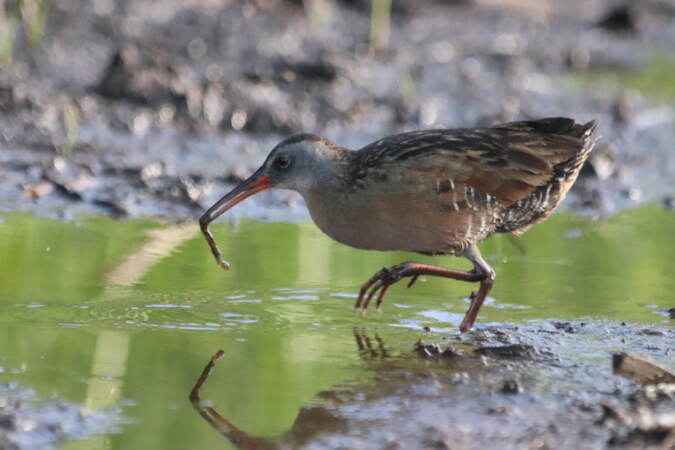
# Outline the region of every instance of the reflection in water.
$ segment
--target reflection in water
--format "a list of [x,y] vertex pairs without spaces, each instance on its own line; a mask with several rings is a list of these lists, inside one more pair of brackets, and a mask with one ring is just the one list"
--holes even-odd
[[177,246],[193,237],[198,232],[198,228],[193,224],[178,224],[156,229],[148,230],[145,234],[151,239],[141,247],[126,257],[124,261],[111,270],[106,276],[108,283],[112,285],[122,285],[126,286],[131,285],[139,281],[150,269],[155,263],[168,256]]
[[[273,438],[255,437],[242,430],[224,417],[210,404],[201,399],[200,392],[204,384],[210,376],[217,361],[223,357],[226,352],[219,350],[211,358],[204,368],[189,394],[189,399],[192,405],[202,418],[237,448],[248,450],[270,449],[283,447],[282,442],[296,447],[307,442],[318,434],[327,432],[340,433],[346,431],[346,420],[323,406],[312,405],[302,407],[290,429],[280,438]],[[384,342],[376,332],[372,340],[363,328],[354,328],[353,332],[358,352],[363,361],[367,364],[373,359],[383,359],[389,357]],[[344,393],[336,391],[322,391],[317,396],[323,400],[339,402]],[[376,346],[372,345],[375,340]]]
[[[92,411],[110,408],[119,403],[126,371],[126,366],[131,340],[128,332],[107,330],[98,333],[90,377],[87,382],[86,407]],[[151,239],[125,258],[104,277],[108,283],[97,301],[110,301],[120,297],[125,291],[119,287],[132,285],[140,280],[154,264],[169,255],[176,247],[196,234],[197,228],[193,225],[174,225],[163,228],[150,230],[145,233]],[[84,443],[71,443],[71,448],[80,447],[90,449],[107,449],[112,447],[109,436],[99,436]]]
[[110,408],[118,403],[122,386],[122,381],[126,372],[126,364],[130,341],[129,334],[118,331],[102,331],[98,336],[91,372],[91,377],[88,381],[87,399],[85,406],[93,410]]
[[[87,381],[87,391],[85,403],[85,407],[88,413],[109,409],[119,404],[123,384],[123,380],[126,373],[126,363],[129,349],[130,339],[127,333],[118,331],[103,331],[98,335],[90,377]],[[76,441],[69,443],[68,449],[91,449],[102,450],[111,448],[110,436],[99,435],[86,442]]]
[[224,350],[219,350],[210,360],[204,368],[191,391],[189,395],[189,399],[193,406],[197,411],[212,427],[218,431],[232,443],[239,448],[248,450],[262,448],[265,446],[260,440],[252,437],[237,427],[219,414],[215,408],[201,401],[199,393],[203,385],[210,375],[216,363],[224,354]]
[[360,328],[354,328],[353,331],[359,353],[363,359],[376,358],[376,357],[383,358],[387,358],[389,355],[385,347],[384,342],[376,332],[374,338],[377,344],[377,348],[374,347],[371,340],[366,333],[364,329]]
[[[624,386],[609,373],[610,349],[617,343],[643,336],[641,332],[617,323],[599,322],[541,322],[526,329],[487,328],[471,333],[473,339],[456,338],[450,346],[418,342],[414,352],[409,350],[392,357],[377,332],[371,338],[364,329],[354,328],[353,334],[358,352],[363,361],[376,375],[372,382],[355,382],[338,389],[319,392],[314,402],[301,408],[291,428],[277,438],[265,438],[243,431],[219,413],[215,407],[201,400],[200,392],[224,352],[220,350],[208,362],[188,396],[198,414],[232,444],[239,449],[314,448],[494,448],[497,441],[505,448],[542,447],[550,448],[569,447],[605,448],[617,436],[625,436],[628,428],[639,434],[635,448],[664,442],[663,448],[670,448],[667,434],[673,429],[670,425],[674,403],[671,396],[636,406],[635,385]],[[670,331],[652,330],[648,343],[661,358],[668,344],[659,341],[660,336],[674,336]],[[608,403],[621,419],[617,430],[606,418]],[[590,354],[584,358],[568,356],[581,349]],[[590,362],[598,351],[602,357],[602,366]],[[608,334],[617,338],[602,340]]]

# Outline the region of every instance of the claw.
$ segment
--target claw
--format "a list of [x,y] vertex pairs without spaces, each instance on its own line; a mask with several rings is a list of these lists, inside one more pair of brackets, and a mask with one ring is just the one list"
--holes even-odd
[[388,284],[384,286],[380,292],[380,293],[376,302],[376,310],[381,313],[381,306],[386,292],[391,285],[392,284]]
[[379,290],[384,286],[386,285],[384,280],[378,280],[371,289],[365,300],[363,307],[365,311],[367,309],[371,300],[375,293]]
[[[407,266],[403,263],[389,268],[384,268],[379,271],[361,287],[358,298],[356,302],[355,309],[360,309],[365,312],[367,309],[373,297],[377,294],[376,309],[381,312],[381,307],[385,295],[389,287],[403,278],[410,275],[406,273]],[[416,273],[408,286],[410,287],[416,280],[418,275]]]
[[470,282],[480,282],[480,288],[476,291],[471,292],[469,308],[460,326],[460,331],[465,332],[471,328],[482,305],[494,282],[494,270],[487,265],[481,258],[477,248],[473,246],[462,254],[474,263],[474,269],[470,271],[447,269],[409,261],[380,270],[361,287],[355,307],[365,312],[373,298],[377,293],[376,308],[379,312],[388,288],[405,277],[411,277],[407,284],[408,288],[412,287],[417,281],[420,275],[436,276]]

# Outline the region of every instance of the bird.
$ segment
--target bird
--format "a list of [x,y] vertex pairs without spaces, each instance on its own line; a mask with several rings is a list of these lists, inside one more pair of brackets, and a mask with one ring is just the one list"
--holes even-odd
[[412,287],[419,276],[432,276],[479,283],[477,290],[470,293],[470,305],[459,327],[461,333],[472,329],[481,308],[495,281],[495,271],[481,256],[478,243],[497,233],[521,234],[533,225],[545,220],[564,199],[597,141],[593,136],[598,124],[595,120],[582,124],[564,116],[497,124],[490,127],[417,130],[388,136],[367,145],[359,150],[351,150],[313,134],[297,134],[287,138],[274,147],[258,170],[209,208],[200,218],[200,227],[217,262],[224,268],[228,268],[208,228],[209,223],[249,196],[273,187],[295,190],[304,198],[311,217],[321,231],[336,241],[362,250],[414,252],[425,255],[452,255],[468,259],[474,267],[467,271],[409,261],[379,270],[360,289],[354,309],[365,312],[374,296],[379,311],[388,288],[399,281],[409,278],[408,287]]

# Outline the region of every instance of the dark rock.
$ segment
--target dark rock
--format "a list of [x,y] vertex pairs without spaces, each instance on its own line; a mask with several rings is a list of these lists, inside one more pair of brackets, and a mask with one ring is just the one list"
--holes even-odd
[[530,345],[522,344],[511,344],[513,345],[497,346],[491,346],[481,347],[474,350],[474,353],[478,355],[499,358],[519,358],[532,359],[539,353],[536,348]]
[[0,429],[2,429],[6,431],[10,431],[14,429],[15,427],[15,418],[13,415],[5,413],[0,413]]
[[506,394],[518,394],[523,392],[523,389],[520,383],[516,380],[506,380],[503,384],[499,391],[500,392]]
[[636,14],[635,10],[630,5],[626,4],[612,8],[606,15],[604,18],[598,21],[597,26],[616,33],[634,33],[637,31]]
[[289,72],[304,80],[314,81],[318,81],[326,83],[334,81],[337,76],[337,70],[332,64],[324,60],[292,62],[285,60],[279,60],[274,65],[274,69],[276,73],[281,74],[285,72]]
[[561,330],[567,333],[574,333],[577,331],[576,330],[573,325],[569,322],[552,322],[553,326],[557,329]]

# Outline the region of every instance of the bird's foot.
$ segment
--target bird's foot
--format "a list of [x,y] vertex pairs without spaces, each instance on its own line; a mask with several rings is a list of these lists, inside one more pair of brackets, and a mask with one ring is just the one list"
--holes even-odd
[[411,263],[403,263],[388,268],[384,268],[377,273],[361,287],[354,309],[356,311],[360,311],[364,313],[367,309],[372,298],[379,292],[376,303],[376,308],[379,311],[385,295],[389,287],[403,278],[410,276],[414,277],[409,281],[408,287],[412,286],[418,278],[419,274],[414,272],[414,268]]

